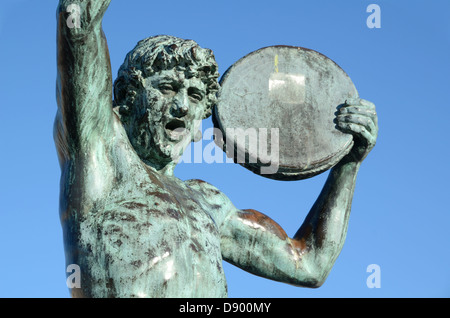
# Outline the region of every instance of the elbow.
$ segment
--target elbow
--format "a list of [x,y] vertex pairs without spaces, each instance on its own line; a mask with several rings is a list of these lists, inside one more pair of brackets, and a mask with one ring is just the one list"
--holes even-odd
[[312,288],[318,288],[322,286],[325,282],[331,270],[331,267],[327,266],[322,266],[321,264],[317,264],[314,268],[314,270],[310,271],[309,279],[310,283],[311,283],[309,287]]
[[316,289],[320,287],[325,283],[327,276],[327,275],[314,274],[310,274],[299,282],[298,286],[303,287],[314,289]]
[[318,288],[322,286],[325,282],[329,275],[334,265],[337,255],[334,254],[333,251],[328,250],[322,250],[318,251],[314,249],[311,250],[305,249],[297,260],[296,264],[297,272],[297,276],[300,282],[299,286],[310,288]]
[[322,286],[324,283],[326,279],[327,278],[318,277],[320,278],[315,278],[311,280],[309,285],[305,287],[316,289]]
[[305,261],[299,269],[298,267],[296,281],[294,285],[302,287],[311,288],[315,289],[321,287],[325,282],[331,270],[331,267],[316,263],[310,264],[306,264]]
[[310,285],[306,287],[313,288],[318,288],[322,286],[325,282],[331,271],[333,263],[327,262],[315,262],[309,266],[309,270],[306,272],[308,273],[307,277],[309,284]]

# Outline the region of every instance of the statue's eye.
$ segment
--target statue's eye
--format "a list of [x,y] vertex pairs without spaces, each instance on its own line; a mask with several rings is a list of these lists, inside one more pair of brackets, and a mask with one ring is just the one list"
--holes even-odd
[[188,94],[190,98],[194,99],[196,101],[201,101],[203,98],[203,96],[201,92],[195,88],[189,88],[188,90]]
[[168,83],[163,83],[158,86],[159,90],[163,92],[163,93],[167,93],[175,91],[174,90],[174,88],[172,84]]

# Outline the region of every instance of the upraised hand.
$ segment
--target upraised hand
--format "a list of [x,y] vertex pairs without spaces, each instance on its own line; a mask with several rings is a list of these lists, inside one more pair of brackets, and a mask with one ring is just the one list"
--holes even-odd
[[336,114],[336,128],[345,133],[353,134],[354,145],[352,149],[344,159],[360,163],[364,160],[375,145],[378,133],[378,119],[374,104],[363,99],[356,98],[354,99],[347,100],[344,105],[340,106]]
[[64,20],[67,24],[65,29],[69,30],[74,35],[82,35],[91,31],[94,26],[100,25],[104,14],[112,0],[60,0],[58,5],[57,12],[59,19]]

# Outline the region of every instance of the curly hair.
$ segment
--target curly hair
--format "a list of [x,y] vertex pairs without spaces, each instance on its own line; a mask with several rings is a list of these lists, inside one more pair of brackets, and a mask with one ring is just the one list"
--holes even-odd
[[133,102],[135,93],[138,87],[142,85],[145,77],[148,77],[157,72],[174,68],[185,73],[188,78],[197,77],[203,81],[207,87],[206,96],[207,100],[204,118],[211,116],[211,108],[216,104],[217,98],[217,92],[219,88],[218,79],[219,75],[218,68],[213,52],[209,49],[201,48],[194,40],[186,40],[172,36],[162,35],[158,35],[139,41],[133,50],[128,53],[118,72],[118,76],[114,83],[114,101],[115,105],[124,105]]

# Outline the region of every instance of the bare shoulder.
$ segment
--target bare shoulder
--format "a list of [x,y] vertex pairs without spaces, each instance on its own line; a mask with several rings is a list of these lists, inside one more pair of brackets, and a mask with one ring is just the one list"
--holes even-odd
[[185,180],[185,184],[192,189],[197,191],[201,193],[209,203],[216,205],[226,205],[231,204],[230,199],[222,192],[218,188],[207,182],[199,179],[191,179],[186,181]]
[[210,207],[210,211],[208,211],[215,220],[218,225],[220,226],[224,219],[231,211],[236,209],[230,199],[221,191],[216,187],[205,181],[197,179],[191,179],[186,181],[185,180],[185,185],[195,191],[199,192]]

